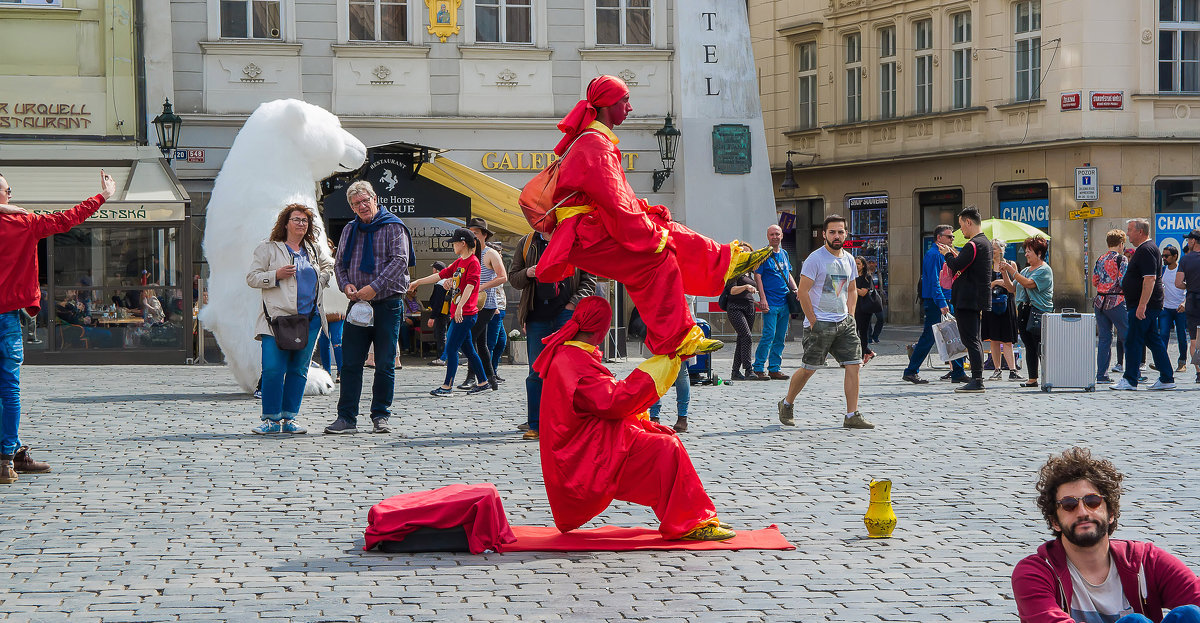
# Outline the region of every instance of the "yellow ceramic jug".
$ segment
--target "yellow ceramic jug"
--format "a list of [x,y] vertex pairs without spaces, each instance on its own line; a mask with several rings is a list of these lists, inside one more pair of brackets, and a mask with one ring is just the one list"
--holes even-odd
[[890,498],[891,480],[883,480],[879,481],[871,480],[870,485],[870,503],[864,518],[864,522],[871,538],[886,538],[891,536],[897,522],[897,518],[892,507]]

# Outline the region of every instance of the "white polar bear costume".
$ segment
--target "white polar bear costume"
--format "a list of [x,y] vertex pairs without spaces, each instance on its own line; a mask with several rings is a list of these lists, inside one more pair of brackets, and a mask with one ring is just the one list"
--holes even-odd
[[[252,392],[261,373],[261,347],[254,334],[256,318],[261,311],[261,293],[245,284],[254,248],[267,238],[282,207],[296,202],[317,210],[316,184],[333,173],[357,170],[366,160],[365,144],[341,127],[338,117],[317,106],[291,99],[262,103],[240,129],[216,179],[207,210],[203,250],[210,267],[208,299],[199,316],[205,328],[212,330],[241,389]],[[333,379],[322,369],[310,366],[305,395],[328,394],[333,391]],[[319,219],[315,224],[318,244],[326,244],[326,234]]]

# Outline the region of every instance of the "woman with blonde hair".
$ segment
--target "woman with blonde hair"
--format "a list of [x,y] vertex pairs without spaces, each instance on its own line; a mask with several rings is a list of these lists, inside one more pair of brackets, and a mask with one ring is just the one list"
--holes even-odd
[[[251,430],[256,434],[305,434],[307,430],[296,422],[306,383],[310,360],[320,332],[328,333],[322,295],[333,273],[334,263],[328,248],[315,240],[315,222],[318,217],[313,210],[301,204],[290,204],[280,212],[268,239],[259,244],[253,252],[252,264],[246,278],[248,285],[261,291],[262,303],[255,327],[256,339],[260,340],[262,353],[261,400],[262,407],[261,424]],[[288,336],[285,342],[277,332],[286,331],[287,322],[280,319],[299,316],[307,318],[307,334]]]
[[1024,380],[1016,371],[1016,365],[1013,347],[1019,334],[1014,300],[1015,296],[1015,282],[1004,269],[1005,262],[1004,255],[1006,243],[997,239],[993,239],[991,295],[991,308],[982,313],[981,334],[983,339],[991,343],[990,354],[995,369],[989,380],[1000,380],[1003,376],[1002,356],[1009,370],[1008,377],[1010,381]]

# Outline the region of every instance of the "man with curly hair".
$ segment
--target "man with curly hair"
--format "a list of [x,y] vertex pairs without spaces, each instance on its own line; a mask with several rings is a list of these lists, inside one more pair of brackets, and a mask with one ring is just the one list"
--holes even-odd
[[[1119,519],[1122,475],[1109,460],[1093,458],[1088,449],[1075,447],[1049,459],[1041,468],[1037,485],[1039,509],[1056,538],[1041,545],[1036,554],[1027,557],[1017,564],[1012,575],[1012,586],[1020,620],[1024,623],[1137,623],[1141,622],[1200,623],[1200,578],[1173,555],[1150,543],[1110,539]],[[1163,608],[1171,609],[1164,619]]]

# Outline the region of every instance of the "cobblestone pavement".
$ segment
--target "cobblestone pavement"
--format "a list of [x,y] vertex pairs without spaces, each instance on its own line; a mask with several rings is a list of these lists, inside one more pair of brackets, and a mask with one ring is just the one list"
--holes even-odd
[[[368,508],[388,495],[460,482],[494,482],[513,524],[551,525],[535,444],[521,441],[515,427],[524,418],[523,367],[501,366],[508,381],[497,394],[439,399],[427,395],[444,370],[410,362],[399,375],[392,435],[261,437],[247,433],[257,421],[257,401],[235,391],[230,373],[220,367],[26,367],[22,384],[27,408],[21,436],[55,471],[0,488],[4,511],[0,542],[0,617],[10,620],[181,621],[209,620],[398,621],[652,620],[657,621],[1014,621],[1009,576],[1013,564],[1048,536],[1032,500],[1036,469],[1049,454],[1074,444],[1090,445],[1113,459],[1128,476],[1119,537],[1155,540],[1200,570],[1197,384],[1182,374],[1179,392],[1053,392],[1017,389],[1015,382],[989,383],[986,395],[955,395],[947,382],[916,386],[901,382],[903,339],[894,339],[863,372],[862,411],[879,426],[872,432],[840,429],[842,376],[836,368],[819,371],[798,401],[795,429],[778,425],[775,403],[785,391],[782,381],[694,387],[687,447],[723,518],[737,527],[758,528],[777,523],[796,551],[569,553],[390,555],[361,551]],[[863,521],[870,479],[891,478],[899,525],[892,539],[866,539]],[[619,525],[657,525],[648,509],[617,502],[597,521]],[[301,420],[316,432],[331,419],[337,397],[306,398]],[[785,371],[798,365],[798,344],[788,344]],[[669,392],[662,418],[669,423],[676,412]],[[636,358],[611,366],[621,374],[636,365]],[[716,369],[725,374],[731,351]],[[909,337],[890,327],[884,336]]]

